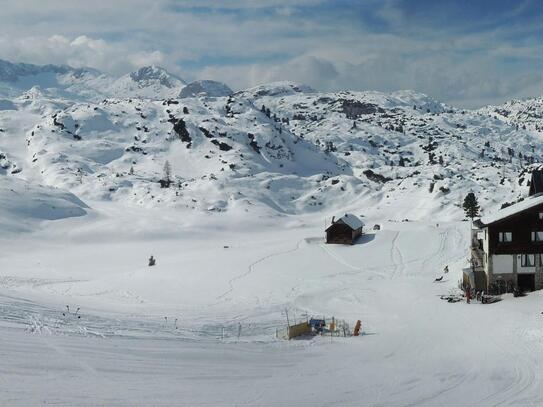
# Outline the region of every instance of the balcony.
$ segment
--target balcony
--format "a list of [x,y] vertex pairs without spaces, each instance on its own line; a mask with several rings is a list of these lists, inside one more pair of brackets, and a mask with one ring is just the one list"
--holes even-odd
[[477,245],[478,246],[474,246],[470,247],[470,259],[475,270],[484,270],[485,262],[485,254],[483,250],[482,249],[482,244],[481,246]]

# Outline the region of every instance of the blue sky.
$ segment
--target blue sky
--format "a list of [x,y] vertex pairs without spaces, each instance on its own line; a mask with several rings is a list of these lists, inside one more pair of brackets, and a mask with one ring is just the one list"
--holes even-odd
[[90,66],[118,76],[143,65],[152,64],[161,65],[188,80],[203,78],[220,80],[237,89],[275,80],[293,80],[303,82],[323,91],[350,89],[355,90],[380,90],[415,89],[457,106],[475,107],[489,103],[498,103],[514,97],[538,96],[543,94],[543,27],[540,23],[543,16],[543,2],[532,0],[519,1],[489,0],[298,0],[223,0],[96,0],[92,2],[80,0],[4,0],[0,17],[0,58],[35,63],[65,63],[76,66]]

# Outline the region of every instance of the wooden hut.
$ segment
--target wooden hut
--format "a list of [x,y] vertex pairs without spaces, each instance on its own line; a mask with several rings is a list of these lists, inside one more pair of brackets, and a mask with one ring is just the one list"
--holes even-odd
[[326,243],[345,244],[354,244],[355,240],[361,235],[364,224],[359,218],[352,214],[346,213],[345,215],[336,220],[334,216],[332,219],[332,224],[326,228]]

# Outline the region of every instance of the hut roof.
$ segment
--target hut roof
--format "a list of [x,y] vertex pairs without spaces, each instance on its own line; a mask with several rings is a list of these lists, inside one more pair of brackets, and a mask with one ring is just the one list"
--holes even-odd
[[342,223],[350,227],[351,229],[356,230],[364,226],[364,223],[356,216],[352,214],[348,213],[345,214],[345,215],[338,219],[333,222],[327,229],[333,225],[334,224],[339,223],[337,222]]

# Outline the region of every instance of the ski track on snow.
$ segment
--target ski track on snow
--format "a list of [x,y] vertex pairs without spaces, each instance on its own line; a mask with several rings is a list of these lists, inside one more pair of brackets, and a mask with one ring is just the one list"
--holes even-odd
[[301,243],[305,240],[304,238],[299,240],[294,248],[283,251],[272,253],[268,255],[262,257],[255,261],[249,265],[247,271],[233,278],[228,281],[229,289],[222,294],[215,299],[220,300],[224,298],[234,290],[235,281],[236,282],[246,277],[254,272],[255,266],[271,258],[295,252],[295,251],[299,250]]

